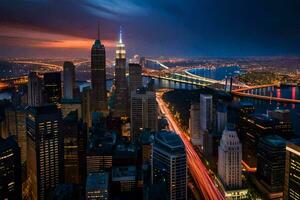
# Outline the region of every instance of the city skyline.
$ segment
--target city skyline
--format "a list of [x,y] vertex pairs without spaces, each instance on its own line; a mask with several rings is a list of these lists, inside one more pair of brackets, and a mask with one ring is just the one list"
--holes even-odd
[[142,1],[130,0],[122,1],[118,0],[108,1],[103,0],[99,1],[90,0],[78,1],[65,1],[42,0],[8,1],[4,0],[0,6],[1,15],[0,24],[0,52],[3,57],[8,56],[32,56],[51,57],[74,56],[87,57],[92,43],[97,36],[97,24],[100,20],[101,28],[101,39],[108,51],[108,56],[112,59],[118,32],[118,27],[122,24],[128,48],[128,55],[130,56],[136,53],[143,55],[156,56],[247,56],[260,56],[299,55],[300,51],[297,47],[300,42],[299,33],[299,21],[298,2],[290,0],[284,2],[276,1],[253,1],[239,2],[232,0],[226,2],[218,1],[191,1],[187,3],[181,0],[173,1]]

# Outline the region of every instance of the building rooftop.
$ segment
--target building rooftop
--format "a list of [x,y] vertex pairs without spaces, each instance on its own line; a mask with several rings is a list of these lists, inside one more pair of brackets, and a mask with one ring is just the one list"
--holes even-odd
[[136,178],[136,173],[137,171],[135,166],[119,166],[117,167],[113,167],[112,172],[112,180],[115,181],[126,181],[135,180]]
[[164,130],[157,133],[156,138],[157,140],[165,145],[169,146],[171,148],[184,147],[184,145],[182,141],[178,135],[174,132]]
[[113,134],[109,133],[106,133],[102,134],[94,134],[89,137],[89,139],[87,147],[87,154],[112,154],[113,152],[113,147],[115,144],[115,139],[116,139]]
[[102,189],[106,189],[108,188],[109,180],[109,174],[106,172],[101,172],[97,173],[92,173],[88,174],[86,182],[86,191],[92,191]]
[[286,140],[281,137],[277,135],[269,135],[262,138],[262,140],[267,144],[274,147],[282,147],[284,148],[286,144]]

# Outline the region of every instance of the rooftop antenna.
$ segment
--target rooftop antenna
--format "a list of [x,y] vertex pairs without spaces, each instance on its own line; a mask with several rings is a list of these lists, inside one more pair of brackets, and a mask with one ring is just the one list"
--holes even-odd
[[98,20],[98,27],[97,31],[98,31],[97,35],[97,39],[100,40],[100,24]]
[[122,26],[120,26],[119,40],[119,43],[122,43]]

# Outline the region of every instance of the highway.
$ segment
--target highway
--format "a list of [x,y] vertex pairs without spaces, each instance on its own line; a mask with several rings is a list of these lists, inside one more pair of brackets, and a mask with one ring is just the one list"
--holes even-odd
[[181,138],[186,148],[187,158],[187,160],[190,172],[196,183],[197,187],[201,190],[205,200],[225,200],[225,198],[219,190],[215,185],[213,180],[211,178],[208,171],[205,166],[202,162],[197,153],[190,142],[188,137],[186,136],[184,132],[177,124],[172,114],[169,110],[166,104],[163,100],[162,98],[163,92],[157,92],[156,98],[160,109],[165,115],[168,120],[170,130],[171,130],[177,133]]

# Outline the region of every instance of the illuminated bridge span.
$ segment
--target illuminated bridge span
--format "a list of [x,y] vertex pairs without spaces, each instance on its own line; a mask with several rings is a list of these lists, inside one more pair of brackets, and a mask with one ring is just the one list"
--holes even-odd
[[247,97],[264,100],[281,102],[284,103],[300,103],[300,100],[298,99],[292,99],[277,97],[273,97],[273,92],[278,85],[276,84],[268,84],[270,85],[265,85],[253,86],[246,88],[237,89],[232,91],[231,93],[234,95],[243,97]]

